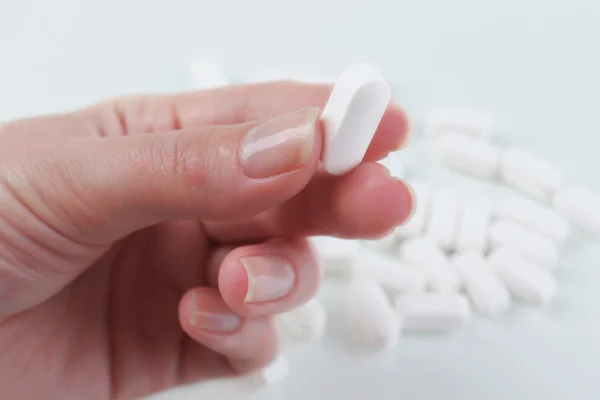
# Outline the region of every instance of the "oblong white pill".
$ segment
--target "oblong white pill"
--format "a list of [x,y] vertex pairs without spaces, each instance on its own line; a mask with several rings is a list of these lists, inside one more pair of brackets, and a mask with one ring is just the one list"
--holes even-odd
[[412,214],[405,223],[399,226],[394,230],[393,235],[399,239],[413,238],[418,236],[423,232],[427,217],[430,211],[432,195],[432,190],[427,184],[420,182],[410,183],[412,190],[413,210]]
[[427,278],[427,285],[430,290],[437,292],[451,292],[458,291],[460,287],[460,279],[455,269],[449,263],[446,254],[429,238],[422,237],[408,240],[401,245],[398,254],[400,259],[409,266],[414,266],[423,270]]
[[318,339],[322,337],[325,331],[327,318],[327,313],[325,308],[316,298],[312,298],[311,300],[293,310],[283,313],[278,316],[286,329],[297,339],[303,341],[310,341]]
[[476,110],[449,108],[438,108],[430,111],[427,117],[426,128],[427,135],[438,135],[447,132],[459,132],[481,140],[487,140],[491,137],[493,126],[493,120],[490,112],[485,110]]
[[493,212],[492,203],[480,197],[470,196],[464,200],[463,209],[458,222],[458,226],[455,243],[455,249],[460,252],[469,251],[474,251],[482,253],[487,249],[488,241],[488,230],[491,223]]
[[475,310],[484,314],[497,314],[506,311],[509,307],[511,303],[510,293],[505,285],[499,278],[488,262],[479,254],[475,252],[464,252],[453,257],[451,262],[461,276],[464,289],[470,298]]
[[511,187],[534,199],[544,202],[549,202],[557,191],[562,186],[564,179],[563,173],[553,166],[529,152],[520,148],[511,148],[504,151],[501,156],[500,167],[500,173],[504,182]]
[[269,386],[279,382],[288,376],[290,370],[289,363],[286,357],[280,354],[268,365],[260,371],[260,376],[263,384]]
[[406,332],[446,332],[458,329],[465,325],[471,319],[472,315],[468,300],[462,295],[458,293],[439,294],[431,293],[409,293],[398,297],[395,302],[395,307],[402,324],[402,330]]
[[554,208],[562,213],[581,229],[588,234],[596,237],[600,237],[600,199],[588,190],[578,185],[571,185],[558,191],[553,201]]
[[489,237],[492,248],[504,247],[519,253],[533,261],[540,266],[549,269],[555,267],[558,261],[560,255],[558,246],[549,238],[538,233],[518,223],[509,220],[499,219],[492,223],[489,230]]
[[401,292],[424,291],[426,284],[426,275],[422,270],[412,267],[407,266],[399,261],[375,252],[369,251],[364,251],[359,254],[355,261],[355,270],[359,275],[366,276],[374,280],[390,295],[396,295]]
[[496,249],[489,255],[488,260],[504,283],[515,298],[524,302],[540,305],[548,302],[556,294],[558,286],[556,280],[551,274],[535,265],[519,254],[508,249]]
[[360,242],[364,247],[368,249],[377,250],[383,252],[387,252],[388,250],[395,249],[397,242],[396,237],[391,234],[378,239],[370,240],[364,240]]
[[190,64],[190,71],[193,87],[196,89],[209,89],[231,85],[231,81],[221,64],[214,56],[206,55],[194,59]]
[[551,238],[559,244],[563,244],[567,239],[570,233],[570,229],[567,219],[562,215],[556,211],[550,208],[517,196],[510,196],[498,205],[495,213],[497,217],[514,221]]
[[500,151],[497,146],[477,140],[462,134],[449,133],[443,135],[437,140],[436,149],[438,156],[443,163],[450,168],[466,174],[486,179],[494,178],[498,174],[500,167]]
[[366,64],[355,64],[346,69],[340,76],[335,84],[321,115],[325,134],[322,162],[326,171],[334,175],[344,174],[359,165],[363,158],[391,99],[391,90],[387,83],[374,68]]
[[342,281],[348,281],[352,279],[355,273],[353,261],[360,250],[360,244],[354,240],[348,240],[324,236],[311,237],[309,240],[318,258],[326,279]]
[[433,194],[430,212],[425,229],[425,234],[436,242],[440,247],[446,251],[451,251],[453,248],[458,227],[458,223],[462,209],[460,196],[454,192],[441,190]]
[[357,325],[359,333],[369,346],[380,348],[390,348],[395,346],[398,342],[401,330],[400,321],[382,288],[373,280],[364,278],[353,281],[347,292],[347,313],[349,318]]

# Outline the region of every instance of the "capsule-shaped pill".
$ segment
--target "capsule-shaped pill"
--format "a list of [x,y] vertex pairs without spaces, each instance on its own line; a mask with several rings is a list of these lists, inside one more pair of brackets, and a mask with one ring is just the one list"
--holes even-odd
[[519,300],[528,303],[539,305],[545,304],[550,301],[557,291],[557,283],[554,277],[547,271],[542,269],[517,253],[507,249],[496,249],[489,255],[488,260],[514,297]]
[[503,152],[501,156],[500,169],[501,177],[506,184],[511,187],[536,200],[548,203],[562,185],[564,180],[563,173],[553,166],[529,152],[520,148],[509,148]]
[[289,363],[286,357],[280,354],[268,365],[261,370],[260,371],[259,375],[263,384],[267,386],[273,385],[281,381],[287,377],[290,370]]
[[414,266],[423,270],[427,279],[427,287],[434,292],[453,292],[459,290],[460,286],[460,280],[456,271],[449,263],[446,255],[430,238],[422,237],[405,241],[400,247],[398,255],[401,260],[407,265]]
[[499,218],[511,220],[527,227],[543,235],[550,237],[558,244],[563,244],[567,239],[570,233],[570,229],[567,219],[557,211],[519,196],[510,196],[498,205],[495,215]]
[[325,330],[327,318],[327,313],[325,307],[315,298],[312,299],[295,309],[279,315],[280,320],[284,326],[297,340],[304,341],[311,341],[316,340],[322,337]]
[[489,236],[490,242],[493,248],[506,248],[514,251],[530,259],[540,266],[549,269],[555,267],[559,258],[559,248],[551,239],[536,232],[522,225],[509,220],[502,220],[498,219],[491,224],[489,231]]
[[492,217],[492,204],[485,199],[473,196],[469,196],[464,200],[462,213],[460,213],[455,243],[455,250],[460,252],[469,251],[474,251],[482,254],[487,248],[488,242],[488,232]]
[[437,140],[436,147],[437,153],[442,163],[450,168],[462,173],[486,179],[491,179],[497,176],[500,166],[500,150],[492,144],[477,140],[462,134],[449,133],[443,135]]
[[444,294],[428,293],[410,293],[400,296],[396,299],[395,304],[396,310],[400,318],[403,332],[449,332],[460,328],[470,321],[472,314],[468,300],[462,295],[458,293],[448,293]]
[[355,64],[346,69],[340,76],[336,82],[321,115],[325,136],[322,160],[325,170],[332,175],[341,175],[348,172],[360,164],[366,152],[391,99],[391,91],[389,86],[386,82],[374,68],[365,64]]
[[396,228],[393,233],[395,237],[400,239],[413,238],[418,236],[423,233],[427,217],[430,211],[432,195],[433,194],[431,188],[426,184],[422,182],[414,182],[409,185],[412,189],[413,203],[413,210],[412,214],[403,225]]
[[493,122],[491,113],[485,110],[446,108],[437,108],[430,111],[427,117],[426,128],[426,134],[434,136],[443,135],[447,132],[459,132],[470,136],[475,139],[484,140],[489,140],[492,134]]
[[358,275],[367,277],[376,281],[389,295],[394,296],[401,292],[424,291],[426,284],[426,277],[424,272],[418,268],[406,266],[401,262],[390,257],[371,251],[362,251],[355,260],[355,269]]
[[397,345],[401,330],[400,320],[395,312],[382,288],[373,280],[364,278],[355,280],[351,283],[346,294],[347,296],[347,312],[348,316],[358,328],[357,331],[369,347],[379,348],[390,348]]
[[310,242],[319,260],[326,279],[341,281],[348,281],[352,279],[354,275],[353,262],[360,249],[360,244],[354,240],[348,240],[325,236],[311,237]]
[[440,190],[433,195],[430,213],[425,228],[425,234],[438,244],[444,251],[449,251],[453,250],[456,235],[458,228],[458,223],[462,209],[461,204],[461,198],[457,193],[444,190]]
[[484,260],[480,254],[473,252],[465,252],[454,256],[451,262],[460,275],[463,283],[464,290],[470,298],[475,310],[484,314],[496,314],[501,313],[507,310],[511,303],[510,293],[505,285],[500,279],[486,260]]
[[554,208],[570,219],[573,223],[589,235],[596,237],[600,237],[600,199],[583,187],[576,185],[571,185],[558,191],[553,201]]

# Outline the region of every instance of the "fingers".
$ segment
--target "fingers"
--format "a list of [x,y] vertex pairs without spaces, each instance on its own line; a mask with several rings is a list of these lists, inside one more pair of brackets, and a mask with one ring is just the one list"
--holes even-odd
[[[72,138],[59,144],[48,140],[48,146],[40,146],[40,151],[30,166],[31,176],[27,178],[33,182],[47,206],[43,218],[84,243],[95,244],[110,242],[138,229],[166,220],[177,219],[216,220],[246,218],[280,204],[300,192],[312,178],[321,153],[322,131],[317,119],[317,109],[310,108],[300,110],[260,123],[200,128],[157,135],[142,135],[97,139]],[[39,174],[41,165],[45,173]]]
[[[286,82],[273,82],[268,84],[237,86],[205,91],[173,95],[140,96],[121,99],[90,108],[84,112],[94,122],[99,136],[127,135],[168,131],[193,128],[203,125],[233,125],[255,120],[272,118],[301,108],[312,107],[324,108],[333,85],[321,85]],[[365,157],[365,161],[376,161],[406,143],[409,124],[407,116],[399,105],[393,102],[389,106],[374,137]]]
[[239,247],[229,252],[224,258],[219,268],[218,283],[219,290],[225,303],[239,315],[250,317],[251,316],[267,315],[284,312],[298,307],[313,297],[317,290],[320,280],[320,273],[317,260],[305,238],[287,241],[274,241],[253,245]]
[[208,233],[218,241],[226,242],[237,241],[254,241],[272,237],[308,236],[315,235],[329,235],[347,238],[375,238],[387,234],[390,230],[404,222],[411,212],[413,200],[410,190],[406,184],[390,176],[386,168],[378,164],[367,163],[360,166],[345,176],[337,177],[322,174],[312,180],[302,192],[279,207],[251,218],[234,223],[224,222],[204,224]]
[[273,321],[270,316],[247,318],[241,317],[232,311],[222,299],[217,289],[207,288],[196,288],[187,292],[181,300],[179,308],[179,317],[182,328],[191,338],[227,358],[233,369],[238,372],[245,373],[267,365],[276,355],[278,351],[278,343],[276,329]]

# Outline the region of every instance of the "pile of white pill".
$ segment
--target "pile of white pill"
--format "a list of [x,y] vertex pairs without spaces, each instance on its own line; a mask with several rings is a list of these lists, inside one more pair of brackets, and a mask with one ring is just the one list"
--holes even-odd
[[[365,343],[374,348],[387,349],[394,347],[404,333],[442,333],[454,331],[464,326],[476,315],[499,315],[518,303],[541,307],[551,301],[559,287],[554,271],[559,262],[562,248],[571,236],[571,225],[594,237],[600,237],[600,200],[582,186],[570,182],[559,169],[523,148],[498,144],[494,140],[493,118],[489,112],[478,110],[435,109],[428,114],[421,137],[434,160],[445,168],[472,178],[474,185],[484,182],[506,188],[506,196],[486,196],[435,185],[426,179],[406,178],[413,190],[414,208],[410,219],[385,238],[373,241],[346,240],[328,237],[310,238],[323,266],[325,286],[330,283],[342,286],[345,314]],[[326,135],[323,165],[328,172],[338,175],[346,173],[360,163],[391,97],[390,89],[374,68],[359,63],[350,67],[339,76],[322,116]],[[315,298],[301,307],[278,317],[281,326],[302,341],[318,340],[324,335],[327,323],[327,309]],[[265,383],[270,384],[286,377],[290,366],[281,354],[261,375]],[[215,67],[216,63],[204,60],[209,80],[222,85],[222,74]],[[203,80],[197,76],[200,62],[193,64],[196,83]],[[402,175],[403,165],[393,162],[397,170],[391,173]],[[270,70],[270,76],[282,77]],[[204,82],[196,87],[211,86]]]

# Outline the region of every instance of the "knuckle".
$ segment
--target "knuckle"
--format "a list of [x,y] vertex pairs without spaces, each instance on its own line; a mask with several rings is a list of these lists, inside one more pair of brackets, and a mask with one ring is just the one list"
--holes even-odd
[[155,147],[153,157],[153,164],[166,179],[174,184],[176,189],[177,193],[181,193],[185,202],[195,203],[198,197],[206,186],[208,181],[209,171],[206,165],[210,163],[210,150],[205,148],[200,151],[198,150],[199,146],[192,144],[187,135],[178,134],[174,134],[167,141],[158,140],[161,144]]

